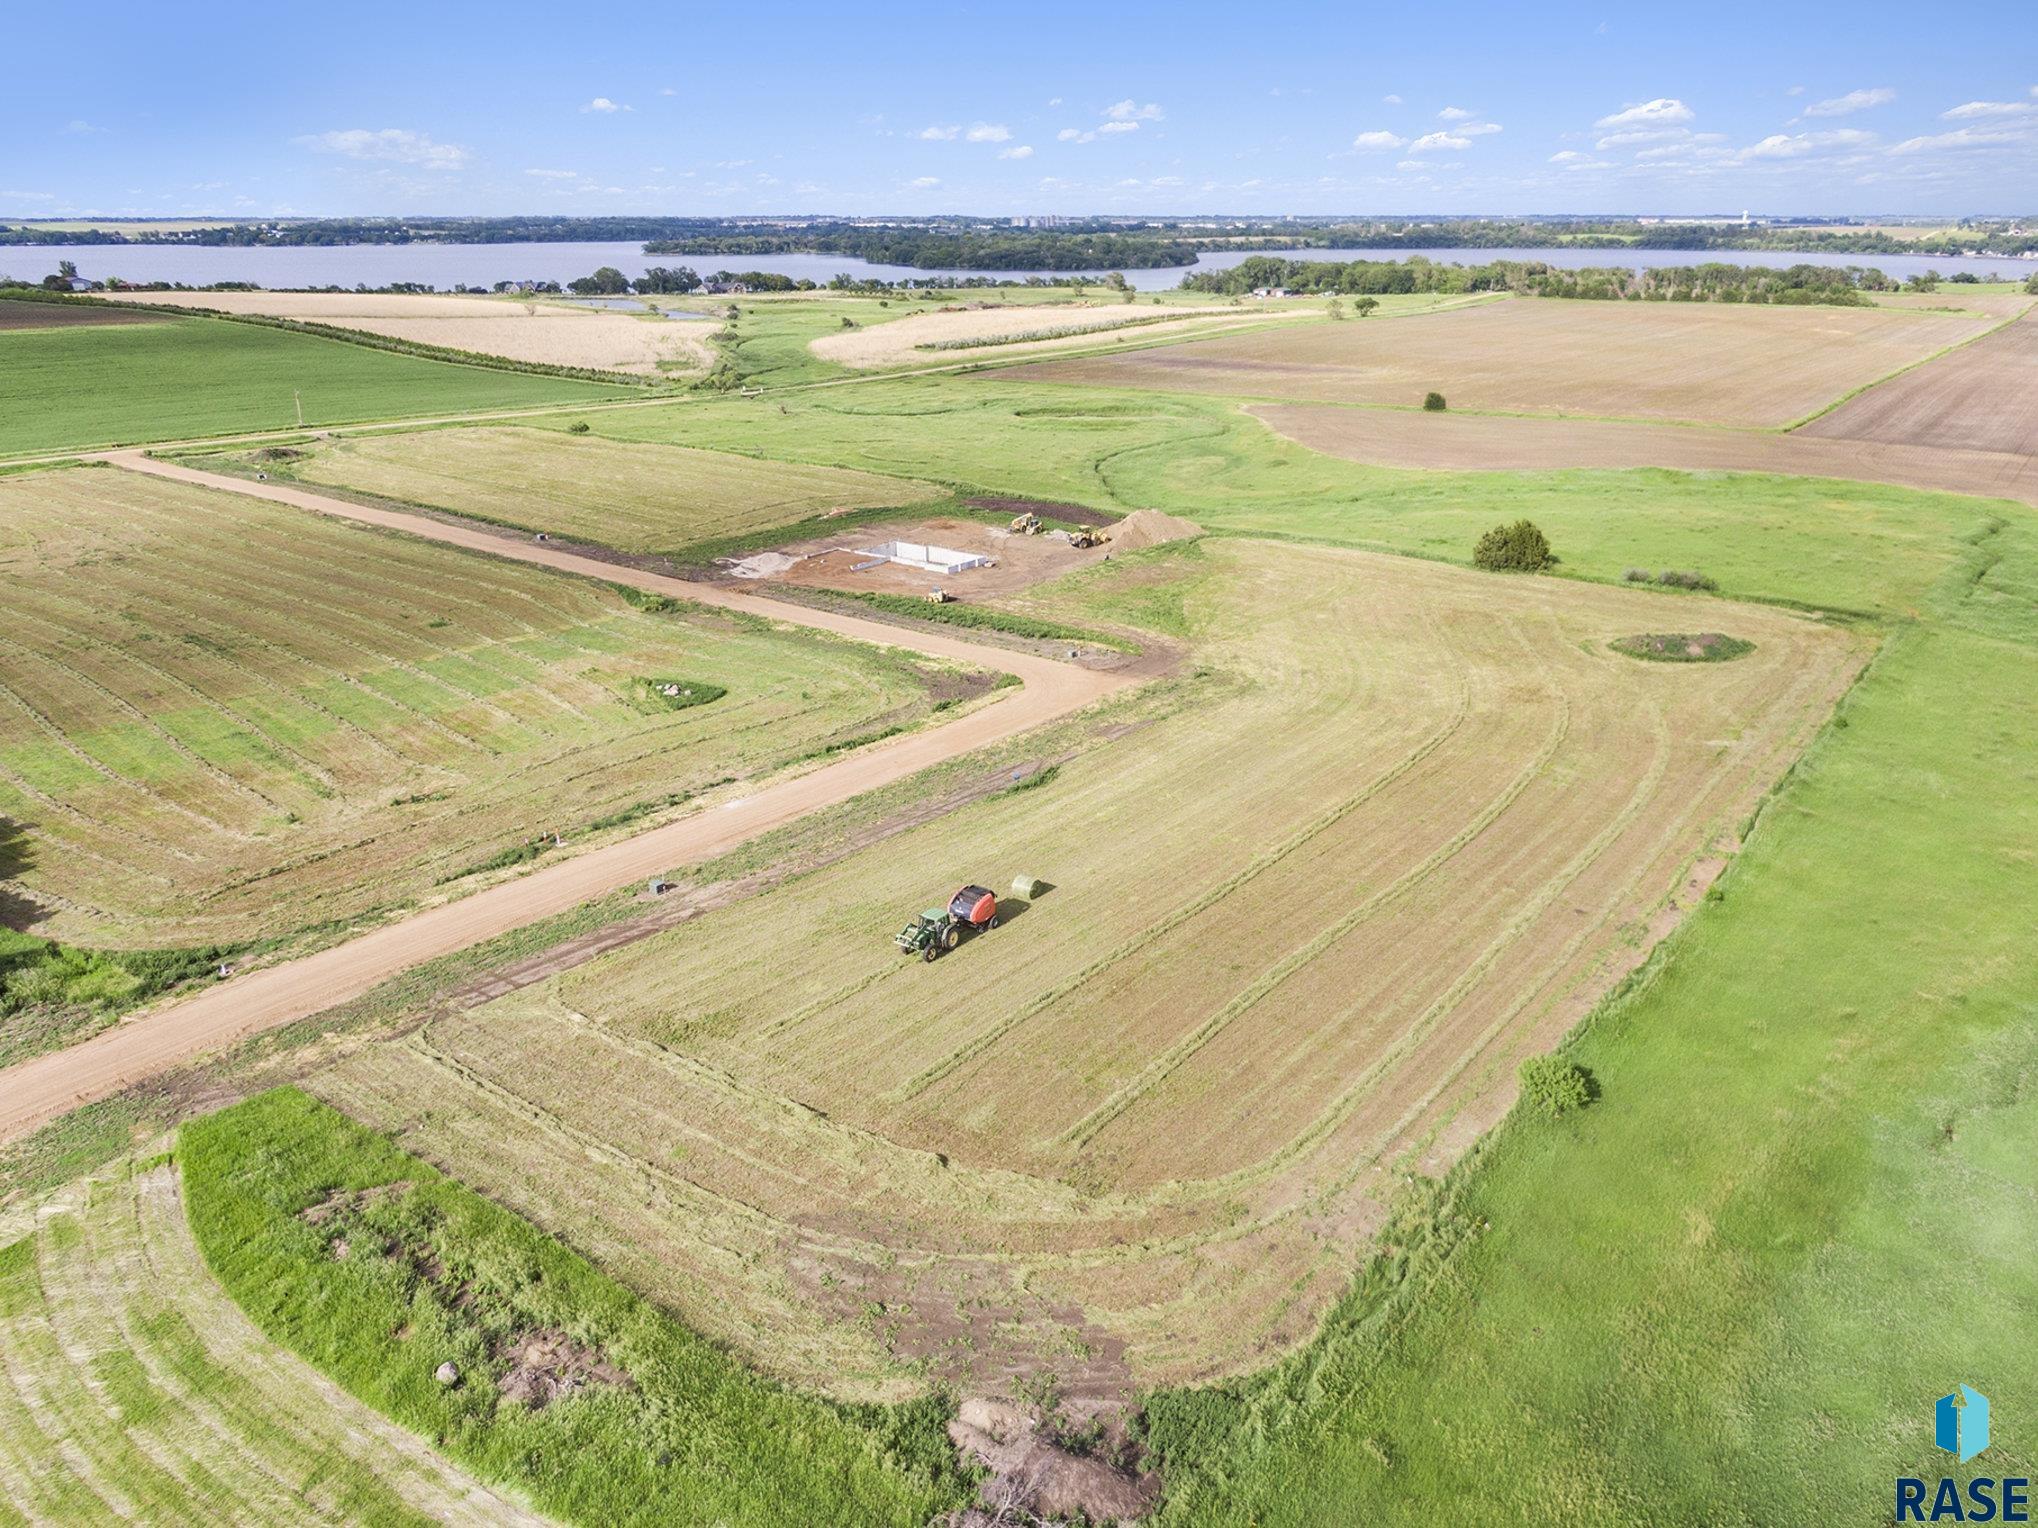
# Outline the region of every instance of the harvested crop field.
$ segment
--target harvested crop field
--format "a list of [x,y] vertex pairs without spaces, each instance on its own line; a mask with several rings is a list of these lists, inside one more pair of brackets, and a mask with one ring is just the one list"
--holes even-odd
[[[977,1384],[1044,1369],[1082,1392],[1239,1372],[1300,1340],[1343,1289],[1401,1169],[1447,1164],[1510,1103],[1518,1060],[1554,1043],[1699,893],[1750,807],[1797,754],[1863,656],[1855,637],[1769,608],[1711,606],[1755,650],[1729,665],[1637,664],[1606,644],[1665,624],[1665,596],[1325,550],[1210,539],[1092,567],[1042,606],[1073,620],[1096,608],[1169,610],[1198,670],[1176,705],[1092,739],[1037,787],[995,795],[773,890],[350,1058],[311,1084],[323,1096],[559,1234],[768,1370],[843,1394],[900,1394],[936,1376]],[[967,880],[1004,889],[1020,871],[1049,883],[1031,902],[1006,899],[1006,922],[931,965],[901,957],[890,938],[904,918]]]
[[[41,909],[37,932],[93,945],[220,943],[288,932],[410,898],[445,895],[537,854],[556,830],[571,848],[618,814],[652,813],[729,778],[746,779],[872,726],[911,724],[932,708],[925,674],[899,656],[704,611],[647,614],[602,586],[196,487],[110,470],[81,469],[0,479],[0,817],[21,835],[10,887]],[[681,705],[661,688],[698,682],[728,690],[710,705]]]
[[1110,356],[1041,363],[999,374],[1006,378],[1282,399],[1418,407],[1431,389],[1443,393],[1452,409],[1655,419],[1779,428],[1816,411],[1852,390],[1989,330],[1993,317],[1866,308],[1751,306],[1516,298],[1394,320],[1312,324]]
[[994,306],[933,312],[810,340],[810,350],[826,361],[859,370],[1019,356],[1094,345],[1114,338],[1106,331],[1121,330],[1124,342],[1146,343],[1166,337],[1201,334],[1237,324],[1300,316],[1294,312],[1216,308],[1163,310],[1113,302],[1107,306]]
[[0,1501],[27,1522],[76,1524],[132,1522],[533,1523],[542,1520],[453,1467],[415,1436],[381,1419],[261,1334],[213,1282],[187,1226],[174,1166],[159,1162],[76,1185],[0,1254]]
[[54,303],[0,299],[0,331],[159,323],[165,321],[164,317],[129,310],[70,303]]
[[[1249,411],[1280,435],[1320,452],[1378,466],[1456,471],[1541,471],[1570,469],[1658,467],[1686,471],[1724,471],[1848,479],[2038,503],[2038,456],[1831,439],[1807,428],[1787,433],[1714,430],[1614,421],[1440,414],[1308,404],[1254,405]],[[1907,379],[1898,379],[1864,396],[1863,404]],[[1852,403],[1827,419],[1851,412]],[[1959,359],[1960,351],[1933,366]]]
[[664,444],[633,444],[536,428],[480,427],[360,437],[322,444],[283,466],[288,476],[638,553],[668,552],[844,511],[908,505],[942,497],[946,491],[926,483],[833,467],[800,465]]
[[1799,434],[1824,440],[1868,442],[1901,447],[1950,448],[2038,457],[2038,320],[2028,315],[1986,337],[1876,387],[1805,426]]
[[714,357],[707,341],[708,324],[511,298],[426,294],[258,292],[124,292],[120,300],[208,311],[313,322],[415,343],[533,364],[646,375],[690,373],[705,370]]

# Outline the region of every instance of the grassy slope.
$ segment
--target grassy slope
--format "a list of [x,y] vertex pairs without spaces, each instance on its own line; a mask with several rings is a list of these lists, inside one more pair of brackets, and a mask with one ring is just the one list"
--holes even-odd
[[[925,1403],[905,1413],[849,1413],[765,1383],[532,1227],[295,1090],[282,1088],[186,1126],[178,1139],[190,1216],[207,1263],[257,1325],[374,1408],[424,1435],[479,1476],[515,1487],[548,1513],[580,1523],[921,1523],[952,1501],[957,1483],[932,1468],[946,1453],[937,1407]],[[631,1386],[600,1386],[534,1411],[500,1399],[490,1381],[505,1367],[494,1351],[506,1337],[535,1329],[563,1329],[626,1371]],[[334,1193],[405,1181],[412,1187],[322,1231],[298,1213]],[[436,1383],[433,1370],[450,1358],[467,1377],[454,1389]],[[328,1235],[351,1227],[349,1255],[334,1257]],[[436,1282],[416,1266],[427,1251],[445,1268]],[[413,1255],[376,1256],[384,1237]]]
[[1017,493],[1125,510],[1159,504],[1217,530],[1310,539],[1464,562],[1479,534],[1497,521],[1530,515],[1551,535],[1566,573],[1616,580],[1628,565],[1704,569],[1732,596],[1782,599],[1893,616],[1912,613],[1988,518],[1976,500],[1828,480],[1668,472],[1446,473],[1370,468],[1321,455],[1279,437],[1226,402],[993,382],[930,379],[874,383],[774,400],[733,400],[587,416],[595,433],[625,440],[664,440],[935,479],[967,492]]
[[[2024,1355],[2038,1339],[2038,1284],[2027,1251],[2038,1236],[2038,1006],[2027,955],[2038,908],[2038,614],[2038,534],[2021,511],[1936,590],[1921,623],[1901,630],[1774,805],[1714,904],[1681,933],[1650,979],[1572,1042],[1605,1094],[1587,1113],[1561,1122],[1515,1117],[1453,1181],[1446,1203],[1395,1238],[1414,1250],[1373,1268],[1310,1351],[1236,1390],[1157,1396],[1154,1431],[1172,1466],[1168,1520],[1195,1522],[1433,1521],[1436,1502],[1484,1520],[1870,1521],[1887,1512],[1893,1475],[1941,1473],[1930,1435],[1930,1404],[1957,1378],[1991,1395],[2000,1417],[2027,1416],[2038,1398]],[[1997,1446],[1961,1473],[2026,1474],[2036,1462],[2026,1433],[1999,1428]]]
[[632,389],[436,362],[246,324],[196,319],[169,323],[0,333],[0,454],[24,454],[213,434],[290,428],[297,422],[292,392],[302,395],[305,424],[314,426],[403,415],[514,407],[632,395]]

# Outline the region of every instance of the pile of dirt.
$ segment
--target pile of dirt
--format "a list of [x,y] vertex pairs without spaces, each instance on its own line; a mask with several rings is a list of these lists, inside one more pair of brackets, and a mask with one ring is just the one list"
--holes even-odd
[[608,1361],[600,1351],[576,1342],[560,1330],[532,1330],[521,1334],[501,1346],[496,1356],[510,1365],[497,1382],[497,1390],[506,1400],[537,1410],[593,1385],[630,1386],[632,1382],[626,1372]]
[[384,1199],[396,1197],[408,1192],[413,1186],[409,1180],[400,1180],[357,1190],[335,1190],[324,1199],[298,1212],[298,1218],[309,1225],[320,1225],[337,1216],[346,1219],[358,1214],[362,1208]]
[[1174,541],[1188,539],[1203,534],[1202,528],[1191,521],[1153,509],[1142,509],[1129,514],[1112,531],[1112,546],[1114,550],[1135,550]]
[[[1089,1452],[1070,1447],[1038,1414],[1000,1401],[974,1398],[963,1401],[947,1431],[960,1452],[981,1464],[989,1473],[978,1489],[981,1507],[960,1515],[963,1528],[1013,1521],[1015,1513],[1031,1519],[1118,1522],[1140,1519],[1150,1511],[1158,1492],[1158,1476],[1139,1470],[1135,1450],[1125,1439],[1109,1437],[1109,1429],[1099,1426]],[[1116,1453],[1122,1462],[1112,1462],[1105,1453]]]
[[1013,515],[1033,513],[1042,517],[1074,524],[1097,526],[1113,524],[1123,518],[1118,512],[1081,505],[1011,496],[974,496],[962,501],[971,508]]

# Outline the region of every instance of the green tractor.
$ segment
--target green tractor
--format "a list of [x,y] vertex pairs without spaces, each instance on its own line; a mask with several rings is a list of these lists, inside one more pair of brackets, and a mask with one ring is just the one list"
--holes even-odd
[[919,914],[895,936],[895,942],[903,953],[919,955],[925,961],[932,962],[942,953],[958,947],[965,931],[986,931],[996,928],[999,922],[995,895],[987,888],[971,885],[958,890],[945,908],[928,909]]

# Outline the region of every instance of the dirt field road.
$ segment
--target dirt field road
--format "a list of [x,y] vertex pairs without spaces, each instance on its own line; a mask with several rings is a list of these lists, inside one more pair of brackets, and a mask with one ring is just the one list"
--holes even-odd
[[119,467],[252,496],[546,567],[1019,676],[1024,689],[946,725],[876,744],[829,765],[769,785],[751,795],[440,906],[309,956],[262,969],[98,1034],[75,1046],[0,1071],[0,1141],[15,1139],[73,1108],[103,1098],[187,1060],[351,999],[406,969],[574,907],[637,880],[700,862],[804,815],[1049,722],[1139,681],[1133,675],[1092,671],[1040,657],[781,602],[594,560],[515,537],[347,503],[298,488],[217,477],[133,453],[108,453],[103,458]]

